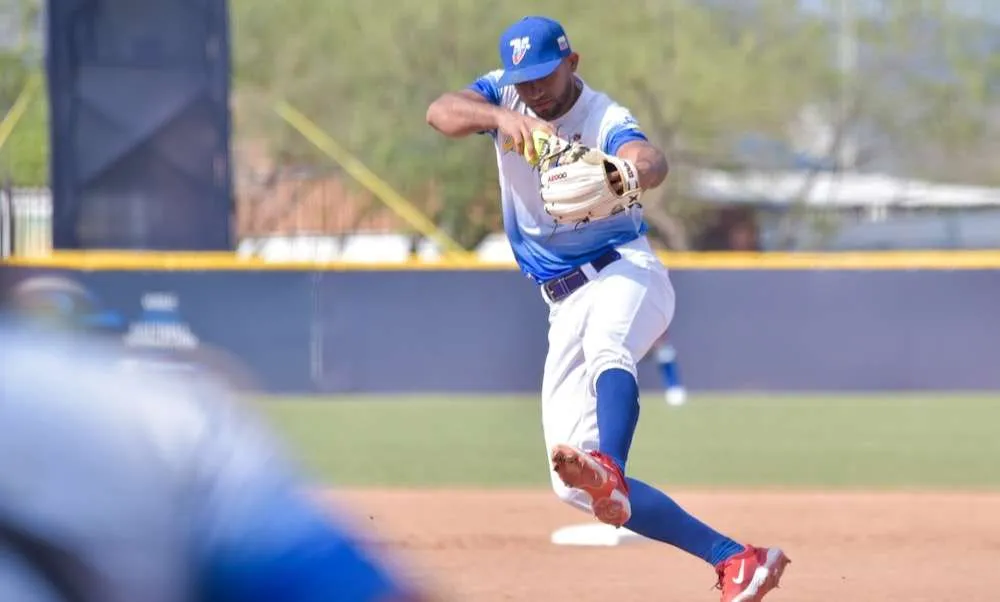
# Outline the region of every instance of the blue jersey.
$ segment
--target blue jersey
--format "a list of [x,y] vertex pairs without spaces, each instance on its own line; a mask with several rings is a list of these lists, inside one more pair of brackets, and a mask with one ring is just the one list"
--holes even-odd
[[[342,526],[330,522],[329,511],[311,500],[283,450],[259,421],[224,390],[202,380],[196,384],[141,370],[120,370],[120,353],[114,349],[53,334],[0,325],[0,522],[76,560],[63,577],[85,599],[116,602],[248,602],[343,600],[370,602],[387,600],[404,588]],[[15,544],[18,538],[0,532],[0,601],[47,602],[60,599],[49,575]]]
[[[505,231],[510,242],[513,253],[522,271],[538,283],[563,274],[582,264],[592,261],[612,247],[627,243],[643,235],[647,229],[639,206],[610,218],[579,226],[559,225],[544,211],[541,197],[539,173],[496,132],[492,130],[491,135],[495,143]],[[613,155],[628,141],[647,139],[629,110],[610,99],[607,95],[594,91],[581,79],[582,92],[572,108],[564,116],[551,121],[561,136]],[[498,70],[479,77],[470,87],[493,104],[527,115],[536,116],[520,98],[514,86],[498,86],[502,71]]]

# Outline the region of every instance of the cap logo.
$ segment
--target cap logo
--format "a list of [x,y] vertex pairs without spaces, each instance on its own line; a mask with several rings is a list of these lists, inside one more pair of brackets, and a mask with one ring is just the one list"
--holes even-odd
[[565,35],[557,37],[558,48],[559,46],[560,51],[565,51],[569,48],[569,44],[567,40]]
[[512,39],[509,43],[512,49],[512,62],[514,65],[518,65],[526,55],[528,50],[531,48],[529,37],[526,36]]

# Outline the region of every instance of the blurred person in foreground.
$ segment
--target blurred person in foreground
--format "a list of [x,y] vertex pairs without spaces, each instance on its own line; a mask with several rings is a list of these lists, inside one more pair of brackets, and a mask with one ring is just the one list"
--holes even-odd
[[0,314],[0,600],[15,602],[329,602],[413,602],[424,599],[387,561],[362,545],[348,526],[331,517],[328,503],[317,502],[272,434],[228,389],[203,379],[181,380],[165,374],[115,369],[124,350],[84,334],[39,327],[32,319],[13,320]]
[[5,297],[7,307],[17,315],[31,320],[34,325],[43,328],[89,335],[121,347],[127,352],[118,356],[117,367],[122,370],[141,368],[145,370],[172,373],[178,378],[197,379],[203,376],[222,381],[235,392],[254,392],[257,384],[251,372],[232,354],[214,345],[200,341],[195,346],[149,344],[143,345],[129,344],[130,323],[122,314],[106,307],[85,287],[73,279],[55,274],[45,274],[22,279],[8,287]]

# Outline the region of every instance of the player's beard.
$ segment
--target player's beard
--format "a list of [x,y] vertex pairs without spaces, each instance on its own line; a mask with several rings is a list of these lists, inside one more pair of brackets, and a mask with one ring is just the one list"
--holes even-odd
[[543,108],[532,108],[533,112],[540,118],[546,120],[552,120],[562,115],[562,103],[557,100],[553,101]]
[[541,112],[533,109],[539,118],[547,120],[553,120],[563,116],[571,109],[579,97],[582,87],[581,83],[574,77],[572,82],[567,88],[565,92],[559,97],[545,110]]

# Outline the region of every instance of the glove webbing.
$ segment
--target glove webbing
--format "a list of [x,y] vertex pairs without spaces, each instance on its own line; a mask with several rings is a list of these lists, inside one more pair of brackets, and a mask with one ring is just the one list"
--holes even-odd
[[575,161],[581,158],[589,149],[578,142],[570,143],[554,137],[549,137],[545,142],[540,154],[538,162],[539,167],[542,171],[568,163]]

